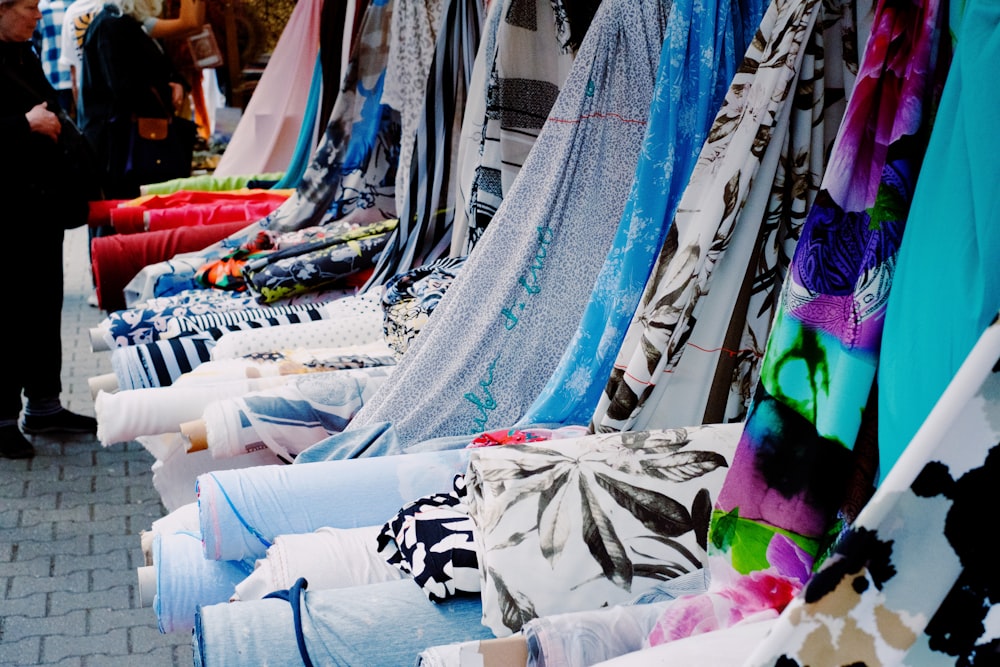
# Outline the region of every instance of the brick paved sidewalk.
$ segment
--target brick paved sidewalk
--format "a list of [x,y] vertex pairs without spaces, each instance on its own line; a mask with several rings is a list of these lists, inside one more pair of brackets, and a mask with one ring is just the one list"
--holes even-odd
[[[91,436],[50,437],[29,436],[38,452],[31,461],[0,460],[0,665],[14,667],[38,665],[73,667],[167,667],[192,665],[190,633],[160,634],[153,609],[140,606],[136,569],[144,564],[139,535],[165,512],[152,482],[152,456],[136,442],[104,448]],[[111,371],[110,352],[91,352],[88,333],[106,314],[85,302],[91,291],[86,228],[68,231],[65,248],[66,288],[63,318],[63,400],[67,408],[85,414],[95,414],[88,379]]]

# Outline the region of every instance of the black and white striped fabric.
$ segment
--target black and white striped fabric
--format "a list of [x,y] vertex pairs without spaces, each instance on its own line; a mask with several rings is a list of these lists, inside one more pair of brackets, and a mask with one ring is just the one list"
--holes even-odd
[[428,80],[423,116],[417,130],[408,179],[400,179],[396,187],[408,187],[403,210],[399,211],[399,225],[386,245],[364,290],[384,284],[392,276],[449,255],[454,209],[453,165],[469,82],[475,61],[486,11],[481,0],[450,0],[445,11]]
[[175,338],[158,340],[150,343],[117,348],[112,353],[111,362],[120,390],[169,386],[183,374],[189,372],[199,365],[210,360],[211,349],[216,342],[206,335],[192,335]]
[[265,308],[250,308],[239,310],[216,312],[175,318],[168,332],[173,336],[185,336],[197,333],[206,333],[216,340],[224,333],[231,331],[277,325],[320,320],[325,318],[324,304],[297,304],[276,306]]

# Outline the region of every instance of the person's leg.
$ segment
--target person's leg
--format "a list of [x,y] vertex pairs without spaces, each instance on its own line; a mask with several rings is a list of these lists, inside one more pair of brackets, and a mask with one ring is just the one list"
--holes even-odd
[[19,353],[20,375],[25,401],[21,430],[27,434],[55,432],[69,432],[92,433],[97,431],[95,418],[75,414],[63,408],[60,401],[61,390],[62,346],[61,334],[63,293],[63,245],[64,233],[59,222],[36,220],[30,244],[24,246],[33,249],[33,277],[30,299],[26,299],[26,317],[20,345],[15,348]]

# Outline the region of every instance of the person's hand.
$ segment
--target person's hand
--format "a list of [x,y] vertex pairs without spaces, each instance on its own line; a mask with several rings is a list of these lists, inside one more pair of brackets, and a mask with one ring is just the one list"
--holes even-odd
[[61,124],[57,115],[47,109],[47,102],[42,102],[34,107],[25,114],[32,132],[38,133],[57,141],[61,130]]
[[170,82],[172,101],[175,112],[177,112],[181,110],[185,97],[185,93],[182,84],[174,82]]

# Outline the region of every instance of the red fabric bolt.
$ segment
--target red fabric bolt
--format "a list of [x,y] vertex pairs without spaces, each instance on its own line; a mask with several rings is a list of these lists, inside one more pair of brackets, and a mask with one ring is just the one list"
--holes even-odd
[[99,307],[108,312],[126,309],[123,291],[126,284],[146,266],[169,259],[180,253],[191,252],[203,249],[243,229],[253,221],[242,220],[213,225],[182,227],[174,229],[97,237],[91,240],[91,261]]
[[88,226],[92,228],[111,225],[111,211],[129,200],[99,200],[89,202]]

